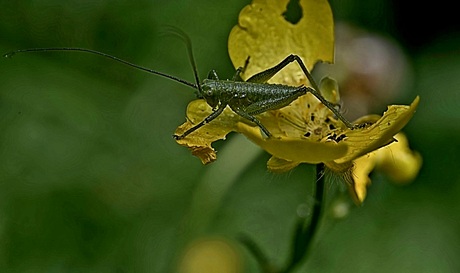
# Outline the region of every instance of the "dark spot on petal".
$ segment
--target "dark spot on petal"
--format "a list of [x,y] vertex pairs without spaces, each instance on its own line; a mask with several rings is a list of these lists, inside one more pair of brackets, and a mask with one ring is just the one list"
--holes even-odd
[[339,142],[345,138],[346,138],[346,135],[344,134],[339,135],[336,139],[337,144]]
[[335,142],[336,138],[336,134],[334,133],[330,134],[327,136],[328,141],[329,140],[334,140]]
[[312,133],[308,132],[304,134],[305,137],[309,137],[311,134]]
[[367,127],[371,125],[372,125],[372,123],[366,122],[364,123],[362,123],[357,125],[356,124],[354,128],[362,129]]
[[323,128],[319,127],[317,128],[313,131],[315,135],[321,135],[322,131],[322,129]]
[[332,130],[336,129],[336,128],[333,124],[329,124],[329,129]]

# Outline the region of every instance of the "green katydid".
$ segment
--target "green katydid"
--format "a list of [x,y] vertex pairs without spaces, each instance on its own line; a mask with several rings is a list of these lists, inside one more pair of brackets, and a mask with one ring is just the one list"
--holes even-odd
[[[203,120],[186,131],[181,135],[172,136],[177,140],[182,139],[213,120],[220,115],[228,105],[236,114],[256,124],[267,138],[272,135],[266,128],[255,116],[269,110],[274,110],[282,108],[288,105],[299,97],[309,92],[317,98],[328,108],[349,128],[353,128],[353,125],[341,115],[334,105],[325,99],[320,93],[316,83],[299,56],[291,54],[284,59],[278,64],[268,69],[256,74],[244,81],[241,79],[240,74],[244,72],[250,60],[249,55],[243,67],[238,68],[235,74],[231,80],[220,80],[215,70],[209,71],[208,78],[200,82],[190,39],[182,30],[170,26],[170,31],[185,42],[189,58],[193,71],[195,79],[195,84],[168,74],[137,65],[108,54],[89,49],[69,47],[41,48],[34,48],[18,50],[7,53],[3,57],[10,57],[18,53],[29,52],[58,51],[76,51],[90,53],[106,57],[129,66],[154,74],[170,79],[193,88],[197,90],[196,94],[198,98],[203,98],[212,107],[213,112]],[[278,84],[270,84],[266,82],[286,66],[296,61],[314,88],[303,85],[297,87]]]

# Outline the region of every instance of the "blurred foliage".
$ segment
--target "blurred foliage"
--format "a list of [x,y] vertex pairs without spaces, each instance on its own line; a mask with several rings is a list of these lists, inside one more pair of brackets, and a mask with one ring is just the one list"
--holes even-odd
[[[310,190],[314,181],[314,167],[304,165],[285,175],[268,174],[265,166],[268,156],[241,136],[233,136],[219,144],[219,161],[205,167],[170,137],[177,125],[183,122],[186,104],[195,97],[189,88],[86,53],[55,53],[25,54],[0,61],[0,272],[174,272],[187,244],[198,238],[217,235],[233,240],[242,232],[251,235],[277,264],[286,260],[290,238],[297,213],[312,203]],[[394,103],[406,103],[418,93],[421,97],[419,109],[405,131],[413,148],[424,156],[424,165],[417,181],[404,187],[395,185],[379,173],[374,173],[366,202],[362,208],[351,207],[348,216],[337,219],[332,199],[314,252],[303,268],[313,272],[363,272],[460,272],[460,206],[460,174],[456,168],[460,159],[460,112],[459,108],[460,64],[458,26],[452,22],[421,19],[436,24],[425,41],[407,36],[416,34],[401,27],[409,18],[397,1],[372,0],[362,6],[362,0],[330,1],[336,20],[346,21],[392,38],[403,46],[412,67],[410,83]],[[124,1],[44,1],[0,1],[0,52],[32,47],[75,46],[99,50],[192,81],[192,74],[183,45],[177,40],[157,35],[161,25],[173,25],[185,30],[193,40],[200,77],[214,67],[223,78],[234,74],[227,52],[227,38],[230,30],[237,22],[238,12],[250,1]],[[245,272],[256,272],[255,263],[243,249],[238,248]],[[328,188],[331,194],[340,182],[335,181]],[[455,9],[443,6],[446,11]]]

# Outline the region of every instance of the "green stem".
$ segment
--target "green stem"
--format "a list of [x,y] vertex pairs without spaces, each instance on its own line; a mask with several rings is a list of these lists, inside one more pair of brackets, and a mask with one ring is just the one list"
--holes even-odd
[[324,164],[321,163],[316,165],[316,184],[314,197],[315,199],[312,210],[312,215],[309,221],[302,218],[300,218],[298,224],[297,224],[292,247],[292,253],[290,261],[284,269],[277,269],[274,265],[269,262],[269,260],[265,254],[249,236],[240,236],[240,240],[252,254],[257,261],[264,273],[289,273],[293,271],[297,265],[307,258],[320,222],[324,195],[324,187],[325,183],[324,172]]
[[285,269],[280,272],[284,273],[288,273],[292,271],[298,264],[307,258],[314,238],[317,232],[321,217],[322,207],[324,196],[324,187],[325,183],[324,172],[324,164],[321,163],[316,165],[316,178],[315,197],[315,201],[312,210],[312,215],[308,225],[306,224],[303,219],[299,221],[294,239],[293,246],[293,251],[291,259]]
[[271,263],[270,262],[267,257],[264,253],[259,247],[251,238],[243,234],[239,236],[239,238],[240,242],[244,245],[245,245],[249,252],[253,255],[260,267],[263,273],[277,273],[278,271],[275,266]]

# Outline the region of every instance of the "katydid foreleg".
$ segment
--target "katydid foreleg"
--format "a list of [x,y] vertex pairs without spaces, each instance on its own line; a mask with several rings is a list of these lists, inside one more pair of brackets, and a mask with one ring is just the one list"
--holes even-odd
[[220,115],[223,111],[225,109],[226,105],[221,104],[218,109],[213,112],[207,117],[202,121],[191,128],[187,130],[181,135],[173,135],[174,139],[179,140],[184,138],[188,135],[206,124],[210,122]]

